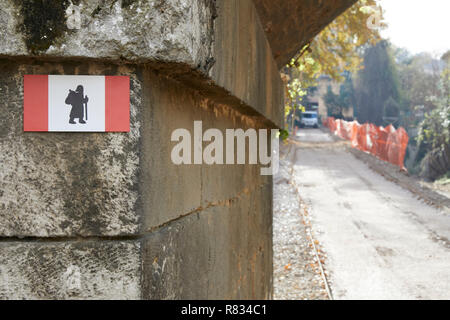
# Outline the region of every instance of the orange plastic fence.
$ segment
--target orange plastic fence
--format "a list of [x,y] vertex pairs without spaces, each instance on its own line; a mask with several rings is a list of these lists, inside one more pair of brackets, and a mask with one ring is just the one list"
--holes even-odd
[[391,125],[385,127],[379,127],[368,123],[361,125],[357,121],[349,122],[329,117],[324,122],[324,126],[328,127],[332,133],[344,139],[351,141],[352,147],[368,152],[385,161],[389,162],[402,168],[404,168],[404,160],[409,138],[407,133],[403,127],[396,129]]

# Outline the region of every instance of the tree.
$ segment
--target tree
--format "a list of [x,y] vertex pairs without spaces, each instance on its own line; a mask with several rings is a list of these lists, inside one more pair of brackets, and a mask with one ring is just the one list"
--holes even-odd
[[330,84],[327,88],[327,91],[324,97],[324,101],[327,107],[328,112],[328,116],[330,116],[336,118],[343,118],[342,110],[343,108],[340,100],[340,96],[333,93],[331,85],[330,87]]
[[286,90],[286,95],[290,101],[288,105],[286,106],[285,111],[285,117],[287,121],[287,125],[293,129],[295,125],[295,120],[300,120],[298,117],[298,111],[302,112],[305,111],[305,107],[302,104],[303,97],[307,95],[307,91],[303,88],[300,79],[294,78],[293,80],[287,81]]
[[400,106],[398,102],[391,96],[389,96],[389,97],[385,102],[383,106],[384,114],[384,116],[391,118],[397,117],[399,116],[399,112]]
[[365,51],[364,58],[364,68],[358,72],[355,84],[355,93],[357,113],[357,118],[359,122],[370,122],[379,125],[387,125],[383,121],[383,117],[394,112],[398,114],[399,107],[402,103],[401,92],[396,67],[389,49],[389,43],[384,40],[369,48]]
[[335,80],[342,81],[346,79],[343,76],[344,71],[351,71],[355,72],[360,69],[362,60],[360,56],[360,51],[363,46],[367,44],[375,44],[381,39],[378,29],[371,27],[368,23],[374,14],[380,14],[381,20],[381,9],[375,0],[360,0],[335,20],[299,52],[284,69],[284,73],[289,75],[289,79],[285,78],[287,82],[297,79],[301,79],[300,85],[287,86],[287,95],[288,99],[286,107],[286,116],[292,115],[299,105],[298,97],[302,97],[304,91],[308,88],[316,85],[317,78],[321,75],[327,75]]
[[[291,62],[290,66],[298,68],[304,75],[304,81],[314,83],[318,76],[323,75],[328,75],[333,79],[342,82],[344,79],[343,75],[344,71],[348,71],[355,72],[360,69],[362,61],[361,56],[361,48],[367,44],[374,45],[382,39],[378,29],[370,26],[368,22],[374,14],[379,14],[382,20],[382,12],[380,7],[375,0],[361,0],[356,3],[350,8],[337,18],[306,46],[302,50]],[[380,28],[384,26],[384,24],[380,24]]]
[[417,142],[425,144],[431,149],[437,149],[441,148],[445,145],[450,145],[450,68],[447,63],[447,66],[441,74],[437,87],[437,94],[429,96],[427,100],[431,102],[435,107],[431,111],[427,113],[424,120],[420,125],[419,138]]
[[[399,49],[394,49],[393,51],[396,58],[400,84],[402,90],[403,102],[402,109],[406,112],[411,112],[416,106],[423,106],[424,111],[427,112],[431,111],[435,107],[432,102],[428,98],[428,96],[437,94],[437,88],[442,67],[442,62],[433,58],[430,54],[424,53],[413,56],[406,53],[405,50]],[[405,125],[416,125],[419,123],[405,123]]]
[[328,112],[328,116],[331,116],[335,118],[343,118],[343,114],[344,110],[348,110],[352,106],[354,106],[354,92],[352,80],[351,75],[348,71],[344,73],[345,81],[339,86],[339,94],[334,93],[331,86],[328,85],[327,92],[324,96],[324,101],[327,107]]
[[441,73],[436,89],[435,94],[426,97],[433,107],[431,111],[426,112],[425,118],[421,123],[419,127],[419,133],[417,143],[419,150],[419,154],[415,162],[421,161],[421,175],[425,178],[432,180],[439,178],[439,176],[446,174],[450,171],[450,51],[443,55],[441,62],[445,64],[445,67]]

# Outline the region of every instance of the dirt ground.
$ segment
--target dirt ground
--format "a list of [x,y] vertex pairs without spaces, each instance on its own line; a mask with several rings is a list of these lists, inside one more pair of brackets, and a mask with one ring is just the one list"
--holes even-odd
[[[274,208],[279,208],[289,201],[301,217],[307,214],[312,236],[318,248],[333,299],[450,299],[450,229],[449,200],[444,194],[435,192],[398,169],[359,151],[350,149],[347,142],[336,139],[323,131],[311,129],[301,131],[289,145],[282,147],[281,169],[288,167],[290,175],[280,179],[297,190],[300,200],[280,189],[284,196],[274,195]],[[280,213],[274,212],[274,243],[278,243],[288,235],[298,233],[306,237],[308,233],[302,229],[300,220],[283,219]],[[280,266],[287,265],[296,259],[298,270],[293,273],[301,274],[301,268],[306,262],[301,254],[288,256],[280,252],[294,252],[297,242],[284,239],[284,247],[274,245],[274,256],[281,260],[274,262],[275,270],[280,270]],[[284,291],[281,285],[286,284],[292,289],[292,283],[279,279],[287,273],[275,271],[275,293]],[[316,268],[316,281],[321,280],[321,286],[310,283],[312,288],[325,290],[325,282]],[[274,188],[278,185],[274,177]]]

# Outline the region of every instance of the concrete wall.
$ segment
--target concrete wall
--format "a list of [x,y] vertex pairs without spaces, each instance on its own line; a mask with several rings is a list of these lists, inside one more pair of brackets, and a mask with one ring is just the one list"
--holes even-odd
[[[202,120],[204,128],[255,128],[255,122],[226,105],[220,105],[179,82],[159,75],[149,67],[137,65],[119,65],[83,61],[70,63],[26,61],[0,60],[2,71],[0,82],[2,95],[0,104],[3,111],[0,161],[2,165],[2,190],[0,200],[0,298],[269,298],[271,294],[272,268],[271,229],[271,178],[260,176],[258,167],[247,165],[210,166],[204,165],[176,166],[170,160],[172,130],[179,128],[193,129],[193,120]],[[104,74],[127,75],[131,76],[131,133],[24,133],[22,127],[23,74]],[[71,285],[79,277],[81,286]]]
[[[81,1],[83,22],[82,29],[89,34],[84,38],[76,31],[63,30],[49,43],[37,43],[27,28],[18,27],[23,21],[15,16],[24,17],[37,8],[12,0],[1,3],[0,18],[6,21],[7,42],[0,45],[0,109],[3,115],[0,122],[0,298],[59,299],[101,298],[136,299],[206,298],[227,299],[266,299],[272,296],[272,180],[270,176],[261,176],[258,165],[173,165],[170,159],[172,130],[179,128],[192,129],[194,120],[203,120],[203,128],[267,128],[282,124],[282,88],[274,60],[251,1],[218,1],[213,9],[210,1],[196,1],[194,6],[185,9],[180,1],[151,2],[151,9],[138,1],[141,11],[120,1]],[[127,133],[23,133],[23,74],[56,74],[129,75],[131,79],[131,131]],[[152,29],[140,38],[132,30],[143,12],[150,14],[154,22],[171,30],[160,34]],[[115,30],[102,34],[106,26]],[[49,32],[44,27],[38,35]],[[139,46],[140,41],[147,41],[146,46]],[[115,23],[125,18],[125,24]]]

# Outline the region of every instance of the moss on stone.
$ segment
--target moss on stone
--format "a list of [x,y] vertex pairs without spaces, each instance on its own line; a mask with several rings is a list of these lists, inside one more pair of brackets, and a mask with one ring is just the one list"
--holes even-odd
[[134,3],[138,1],[136,0],[122,0],[122,2],[121,7],[124,8],[128,7]]
[[21,34],[22,32],[28,49],[35,54],[47,50],[57,38],[63,35],[67,30],[65,11],[70,4],[70,2],[66,0],[15,0],[16,5],[20,8],[20,12],[23,18],[23,23],[19,26]]

